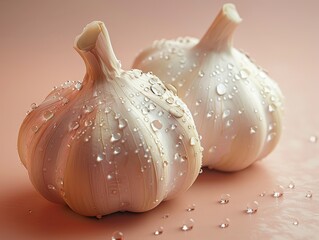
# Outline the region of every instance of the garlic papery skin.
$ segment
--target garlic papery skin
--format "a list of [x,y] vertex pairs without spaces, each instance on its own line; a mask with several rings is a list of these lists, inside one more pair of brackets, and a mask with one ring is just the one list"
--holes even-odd
[[233,4],[225,4],[207,32],[201,40],[187,37],[174,40],[165,40],[155,41],[151,47],[143,51],[136,59],[133,66],[144,71],[151,71],[166,83],[174,85],[178,89],[178,94],[191,110],[198,130],[202,138],[203,154],[203,165],[222,171],[236,171],[246,168],[257,160],[264,158],[272,151],[277,144],[281,135],[283,108],[283,96],[277,84],[259,67],[255,65],[247,55],[232,46],[233,34],[241,19]]
[[83,82],[67,82],[54,89],[42,103],[27,115],[20,129],[18,141],[18,149],[21,160],[28,171],[30,179],[37,190],[47,199],[54,202],[65,203],[77,213],[87,216],[98,216],[120,211],[143,212],[156,207],[161,201],[172,198],[187,190],[198,176],[201,165],[202,153],[199,138],[191,113],[183,102],[153,74],[134,69],[127,71],[122,70],[119,62],[116,58],[112,48],[107,30],[102,22],[95,21],[87,25],[75,41],[75,48],[85,62],[87,71]]

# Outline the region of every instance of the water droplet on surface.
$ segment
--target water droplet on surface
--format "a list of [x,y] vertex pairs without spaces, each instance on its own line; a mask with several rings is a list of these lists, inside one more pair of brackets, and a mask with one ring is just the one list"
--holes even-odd
[[124,240],[124,234],[122,232],[118,231],[117,231],[113,233],[112,236],[111,240]]
[[231,110],[227,109],[223,112],[222,117],[222,118],[226,118],[230,115],[230,111]]
[[93,106],[85,105],[84,108],[84,112],[87,113],[91,113],[94,109],[94,107]]
[[118,141],[121,139],[121,133],[112,133],[110,140],[111,143]]
[[312,198],[312,196],[313,196],[311,191],[307,191],[306,195],[304,196],[307,198]]
[[164,229],[162,226],[160,227],[154,231],[154,235],[157,236],[163,234],[164,230]]
[[205,74],[201,69],[198,73],[199,78],[200,77],[204,77]]
[[261,197],[264,197],[266,194],[266,192],[262,192],[258,195]]
[[193,146],[196,144],[196,138],[195,137],[191,137],[190,140],[190,145]]
[[151,111],[155,109],[156,107],[156,105],[152,103],[150,103],[148,107],[149,110]]
[[84,125],[87,127],[91,126],[93,123],[93,121],[91,120],[85,120]]
[[224,204],[225,204],[229,203],[230,199],[230,194],[222,194],[220,197],[219,203]]
[[280,185],[277,185],[275,189],[274,188],[272,196],[275,198],[279,198],[283,196],[284,192],[284,187]]
[[228,62],[227,67],[229,70],[233,69],[234,65],[230,63],[229,64]]
[[151,127],[154,132],[158,131],[158,130],[162,129],[163,126],[160,120],[155,120],[151,122]]
[[56,190],[55,186],[51,185],[53,184],[48,184],[47,187],[49,190]]
[[250,130],[250,134],[255,134],[257,130],[257,129],[256,125],[255,127],[251,127]]
[[160,96],[161,96],[165,93],[166,89],[162,87],[162,86],[158,84],[155,84],[151,86],[151,90],[155,95]]
[[98,154],[96,158],[96,161],[101,162],[103,159],[104,161],[103,155],[102,154]]
[[184,109],[180,107],[173,107],[169,109],[169,113],[173,115],[174,117],[179,118],[183,117],[184,115]]
[[117,120],[119,121],[119,126],[118,124],[119,129],[122,129],[126,127],[127,125],[127,120],[125,119],[121,119]]
[[75,122],[71,122],[69,126],[69,129],[70,131],[75,130],[78,128],[79,128],[80,125],[79,124],[76,120]]
[[39,129],[39,127],[35,125],[31,127],[31,129],[35,134]]
[[300,225],[299,224],[299,220],[295,218],[292,218],[291,220],[293,225],[296,226]]
[[116,146],[113,152],[114,155],[118,155],[121,151],[121,148],[118,146],[117,148]]
[[309,137],[309,141],[312,143],[316,143],[318,141],[318,137],[314,135],[313,135]]
[[196,206],[194,205],[196,204],[192,204],[190,205],[186,208],[187,213],[188,212],[190,212],[194,211]]
[[213,111],[209,111],[206,116],[207,118],[211,118],[213,116],[214,112]]
[[253,214],[257,212],[259,205],[260,204],[256,201],[251,201],[253,202],[248,203],[245,211],[247,214]]
[[246,79],[249,75],[249,70],[245,69],[240,70],[240,74],[239,72],[241,78],[244,79]]
[[276,134],[277,133],[273,132],[269,134],[268,134],[267,138],[267,142],[269,142],[273,140],[275,138]]
[[181,230],[184,231],[189,231],[193,229],[194,225],[194,221],[191,217],[190,219],[185,220],[181,227]]
[[295,186],[294,182],[291,181],[288,185],[289,190],[290,189],[294,189],[295,187]]
[[31,109],[34,110],[38,107],[36,103],[32,103],[30,106]]
[[270,112],[274,112],[276,108],[277,107],[273,104],[270,104],[268,107],[268,111]]
[[50,111],[46,111],[43,113],[43,117],[45,120],[46,121],[50,120],[52,117],[53,119],[54,113]]
[[82,83],[78,81],[77,81],[74,86],[76,90],[79,90],[77,91],[81,90],[82,86]]
[[219,227],[223,229],[229,227],[230,223],[230,219],[228,218],[224,219],[219,225]]
[[227,90],[226,86],[223,84],[221,83],[216,86],[216,90],[217,94],[221,96],[225,94]]
[[166,100],[167,103],[172,104],[174,103],[174,98],[172,97],[168,97]]

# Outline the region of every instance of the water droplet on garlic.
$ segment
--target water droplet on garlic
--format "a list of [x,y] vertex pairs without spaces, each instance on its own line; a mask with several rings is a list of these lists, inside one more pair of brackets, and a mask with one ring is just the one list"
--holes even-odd
[[163,125],[160,120],[154,120],[153,122],[152,120],[151,126],[154,132],[158,131],[158,130],[162,129]]
[[284,192],[284,187],[281,185],[277,185],[273,191],[272,197],[273,196],[275,198],[279,198],[283,196]]
[[182,223],[181,230],[184,231],[189,231],[193,229],[194,225],[194,220],[191,218],[184,220],[183,225]]
[[225,85],[221,83],[216,86],[216,90],[217,94],[221,96],[225,94],[227,91],[227,89]]
[[248,203],[245,211],[247,214],[253,214],[257,212],[259,205],[260,204],[256,201],[251,201],[253,202]]
[[313,135],[309,137],[309,141],[312,143],[316,143],[318,141],[318,137],[315,135]]
[[307,198],[312,198],[312,196],[313,196],[311,191],[307,191],[306,195],[304,196]]
[[157,236],[163,234],[164,230],[164,229],[161,225],[159,228],[154,231],[154,235]]
[[224,204],[225,204],[229,203],[230,199],[230,194],[223,194],[220,196],[219,203]]
[[230,219],[229,218],[225,218],[219,225],[220,228],[224,229],[229,227],[230,223]]
[[116,142],[120,140],[122,136],[121,137],[121,133],[112,133],[110,141],[112,143]]
[[115,240],[124,240],[124,234],[122,232],[118,231],[114,232],[113,231],[112,238],[110,239]]
[[187,212],[191,212],[195,210],[196,206],[195,204],[190,204],[192,205],[189,205],[186,209]]

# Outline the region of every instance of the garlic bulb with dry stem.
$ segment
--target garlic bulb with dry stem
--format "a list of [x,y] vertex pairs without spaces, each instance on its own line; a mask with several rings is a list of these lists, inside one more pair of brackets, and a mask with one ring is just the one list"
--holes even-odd
[[178,94],[192,111],[197,128],[202,138],[202,144],[204,148],[203,157],[203,165],[212,168],[225,171],[235,171],[245,168],[257,160],[265,157],[273,150],[277,143],[281,134],[282,120],[282,94],[276,83],[268,77],[266,73],[252,62],[247,55],[232,46],[233,34],[241,19],[233,4],[225,4],[207,32],[201,40],[187,37],[174,40],[165,40],[155,41],[151,47],[143,51],[136,59],[133,66],[144,71],[151,71],[166,83],[174,85],[178,90]]
[[143,73],[139,70],[123,71],[114,54],[107,31],[103,23],[95,21],[86,26],[81,34],[75,39],[75,48],[84,60],[87,71],[83,82],[67,82],[54,89],[42,103],[27,115],[20,129],[18,141],[18,149],[21,160],[27,169],[32,183],[41,194],[50,201],[67,204],[77,213],[88,216],[99,216],[118,211],[142,212],[154,208],[163,200],[173,198],[190,187],[199,173],[202,155],[199,139],[191,114],[184,103],[177,97],[171,87],[166,87],[157,77],[150,73]]

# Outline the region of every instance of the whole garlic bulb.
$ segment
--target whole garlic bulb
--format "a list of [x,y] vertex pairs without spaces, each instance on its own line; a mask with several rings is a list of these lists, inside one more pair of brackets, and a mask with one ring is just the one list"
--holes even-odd
[[243,52],[239,51],[232,46],[233,33],[241,19],[233,4],[225,4],[207,32],[201,40],[187,37],[174,40],[165,40],[155,41],[151,47],[143,51],[136,59],[133,66],[144,71],[151,71],[166,83],[170,83],[176,87],[179,95],[192,111],[197,128],[202,138],[202,144],[204,148],[203,157],[203,165],[212,168],[224,171],[234,171],[243,169],[254,162],[267,156],[275,147],[281,134],[282,120],[282,104],[283,96],[277,84],[261,69],[254,64]]
[[142,212],[152,209],[162,201],[174,197],[188,189],[197,177],[201,166],[202,153],[198,136],[191,113],[183,102],[152,73],[143,73],[139,70],[123,71],[114,54],[107,30],[102,22],[95,21],[86,26],[81,34],[75,39],[75,48],[84,60],[87,71],[83,82],[67,82],[54,89],[42,103],[27,115],[20,129],[18,141],[18,149],[20,157],[34,186],[44,197],[53,202],[66,203],[77,213],[88,216],[99,216],[118,211]]

